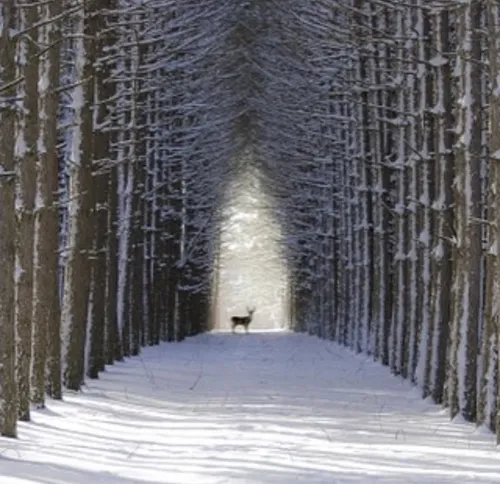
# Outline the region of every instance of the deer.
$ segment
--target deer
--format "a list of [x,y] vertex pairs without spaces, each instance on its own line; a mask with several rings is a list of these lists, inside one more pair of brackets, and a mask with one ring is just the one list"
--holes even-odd
[[247,306],[247,308],[248,316],[235,316],[231,317],[232,328],[232,332],[235,333],[235,328],[239,325],[240,325],[244,326],[246,334],[247,332],[248,334],[248,327],[250,324],[252,320],[253,314],[255,312],[256,308],[249,309]]

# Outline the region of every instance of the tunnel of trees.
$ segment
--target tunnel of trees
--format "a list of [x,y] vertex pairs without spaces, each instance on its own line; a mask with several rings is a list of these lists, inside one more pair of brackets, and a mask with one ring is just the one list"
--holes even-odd
[[498,370],[500,286],[500,186],[500,8],[497,0],[416,0],[387,2],[380,0],[286,0],[2,0],[0,8],[0,427],[3,436],[16,436],[17,420],[30,420],[30,408],[43,408],[46,396],[61,400],[63,389],[79,390],[85,378],[97,378],[106,365],[140,353],[142,346],[180,340],[215,327],[212,307],[216,303],[223,207],[232,201],[230,187],[246,176],[257,177],[280,233],[276,240],[288,274],[290,329],[339,342],[386,365],[456,416],[500,432]]

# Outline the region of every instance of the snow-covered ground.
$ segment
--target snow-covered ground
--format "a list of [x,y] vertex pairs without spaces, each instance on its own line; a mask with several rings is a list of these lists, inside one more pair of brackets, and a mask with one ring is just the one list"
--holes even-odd
[[33,423],[20,425],[19,440],[0,439],[0,483],[88,484],[131,483],[213,484],[232,483],[394,483],[500,483],[500,451],[495,449],[493,435],[475,429],[474,425],[450,423],[444,410],[420,399],[418,392],[377,364],[328,342],[304,335],[271,332],[246,335],[219,333],[205,334],[180,343],[145,349],[142,356],[114,366],[99,380],[89,382],[83,394],[65,396],[65,402],[50,402],[47,410],[33,413]]

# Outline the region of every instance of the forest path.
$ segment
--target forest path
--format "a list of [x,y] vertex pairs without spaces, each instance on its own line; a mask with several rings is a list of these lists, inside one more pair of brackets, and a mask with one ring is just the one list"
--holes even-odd
[[122,483],[207,484],[238,483],[327,484],[360,482],[373,483],[500,483],[500,452],[494,448],[494,435],[476,430],[474,425],[451,423],[444,409],[421,400],[417,391],[406,382],[390,375],[387,369],[332,343],[304,335],[272,332],[243,334],[210,333],[181,342],[145,349],[141,356],[113,366],[98,380],[89,382],[82,394],[65,394],[65,402],[49,402],[47,410],[33,413],[33,423],[20,425],[20,440],[0,439],[0,483],[5,484],[21,483],[68,484]]

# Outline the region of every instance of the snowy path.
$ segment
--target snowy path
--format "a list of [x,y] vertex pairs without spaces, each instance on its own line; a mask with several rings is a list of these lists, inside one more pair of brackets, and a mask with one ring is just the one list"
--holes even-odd
[[83,395],[67,395],[65,403],[51,402],[48,409],[34,414],[34,424],[21,424],[19,441],[0,439],[0,484],[41,483],[47,484],[146,483],[198,484],[233,483],[331,484],[338,483],[500,483],[500,451],[495,449],[493,435],[478,432],[473,425],[450,423],[443,409],[420,400],[416,391],[378,365],[327,342],[303,335],[284,333],[263,333],[247,335],[206,334],[181,343],[146,349],[143,356],[112,367],[100,380],[90,382]]

